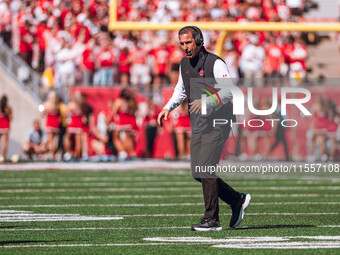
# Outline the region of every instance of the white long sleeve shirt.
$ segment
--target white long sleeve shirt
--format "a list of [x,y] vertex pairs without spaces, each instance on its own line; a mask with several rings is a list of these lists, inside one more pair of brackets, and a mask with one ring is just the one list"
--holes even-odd
[[[179,79],[176,85],[172,96],[168,102],[163,108],[171,111],[180,105],[183,100],[187,97],[185,91],[184,83],[182,77],[181,72],[181,68],[179,68]],[[221,80],[218,78],[224,78],[228,79],[228,83],[233,84],[229,71],[226,64],[220,59],[216,59],[213,69],[214,77],[210,78],[215,78],[217,83],[221,83]],[[223,104],[228,103],[232,98],[232,94],[228,88],[222,85],[222,87],[218,93],[220,97]],[[211,97],[207,97],[207,107],[214,107],[214,101]],[[213,94],[215,100],[218,100],[217,95]],[[224,85],[225,80],[223,80]]]

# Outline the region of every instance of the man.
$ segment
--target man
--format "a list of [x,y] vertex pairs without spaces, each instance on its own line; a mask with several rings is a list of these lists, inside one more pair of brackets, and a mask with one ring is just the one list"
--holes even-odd
[[29,131],[26,143],[25,144],[23,150],[27,155],[29,159],[29,160],[33,160],[33,155],[36,154],[40,157],[38,158],[41,159],[42,155],[46,153],[48,150],[47,142],[47,138],[40,126],[40,124],[39,120],[34,120],[32,130]]
[[[196,167],[215,166],[218,164],[225,142],[229,135],[230,129],[230,125],[219,126],[218,128],[212,127],[212,118],[224,118],[234,119],[232,112],[232,105],[230,101],[232,96],[229,90],[225,88],[220,89],[218,93],[220,98],[223,103],[222,107],[219,106],[214,109],[209,109],[210,114],[207,116],[200,115],[202,106],[197,82],[191,83],[192,79],[199,78],[203,79],[207,78],[214,79],[215,86],[218,78],[230,77],[228,69],[225,63],[217,56],[207,51],[203,46],[203,36],[199,28],[192,26],[183,27],[179,32],[179,39],[181,47],[185,54],[181,61],[179,81],[170,100],[160,113],[157,120],[160,126],[163,126],[162,121],[167,119],[171,111],[175,108],[186,98],[188,98],[190,119],[192,129],[191,146],[191,168],[193,177],[198,181],[202,183],[205,206],[205,212],[204,219],[199,223],[192,226],[192,230],[200,231],[215,230],[222,230],[219,221],[219,212],[218,197],[231,206],[232,212],[232,216],[230,222],[230,227],[234,227],[238,226],[243,218],[244,212],[248,205],[251,198],[249,194],[243,194],[236,191],[226,183],[215,175],[210,173],[205,173],[202,171],[196,172]],[[219,79],[227,82],[231,82],[231,79]],[[212,105],[212,100],[207,100],[207,104]]]

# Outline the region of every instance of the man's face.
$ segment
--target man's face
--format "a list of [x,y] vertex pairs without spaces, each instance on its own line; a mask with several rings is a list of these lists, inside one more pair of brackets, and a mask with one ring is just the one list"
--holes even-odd
[[202,46],[197,46],[194,39],[192,35],[192,33],[185,33],[187,34],[183,34],[179,35],[179,39],[180,45],[187,58],[191,59],[198,55],[199,54],[199,50],[198,49]]
[[34,122],[34,129],[37,131],[39,131],[40,127],[40,123],[38,122]]

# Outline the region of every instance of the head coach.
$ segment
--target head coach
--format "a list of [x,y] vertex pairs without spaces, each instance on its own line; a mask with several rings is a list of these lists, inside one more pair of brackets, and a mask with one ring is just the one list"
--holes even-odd
[[[207,51],[203,45],[204,41],[203,35],[200,29],[194,26],[186,26],[179,30],[178,34],[180,45],[185,55],[181,60],[179,80],[170,99],[158,116],[158,124],[162,126],[162,121],[167,119],[171,111],[177,107],[186,98],[188,98],[190,119],[192,131],[190,150],[192,176],[198,181],[202,183],[205,208],[204,218],[200,223],[192,225],[192,230],[202,231],[213,230],[222,230],[219,221],[219,209],[218,198],[230,205],[232,210],[232,216],[230,222],[230,227],[237,227],[243,219],[244,213],[251,199],[250,195],[237,192],[214,173],[200,170],[205,169],[210,166],[216,166],[219,162],[224,146],[230,132],[230,124],[217,127],[212,126],[213,119],[234,119],[232,111],[233,104],[230,102],[232,95],[226,87],[220,84],[222,80],[232,82],[228,69],[224,61],[217,56]],[[207,99],[206,104],[209,108],[209,114],[205,115],[201,115],[202,107],[202,86],[204,91],[210,91],[211,96],[215,92],[214,96]],[[216,106],[216,101],[218,97],[220,104]],[[213,88],[219,82],[219,87]]]

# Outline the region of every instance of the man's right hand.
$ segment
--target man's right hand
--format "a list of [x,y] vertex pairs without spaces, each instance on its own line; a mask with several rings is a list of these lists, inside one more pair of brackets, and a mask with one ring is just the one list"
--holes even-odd
[[159,113],[157,121],[161,128],[162,126],[163,128],[163,122],[162,124],[163,117],[166,121],[168,117],[170,113],[171,112],[167,109],[164,109]]

